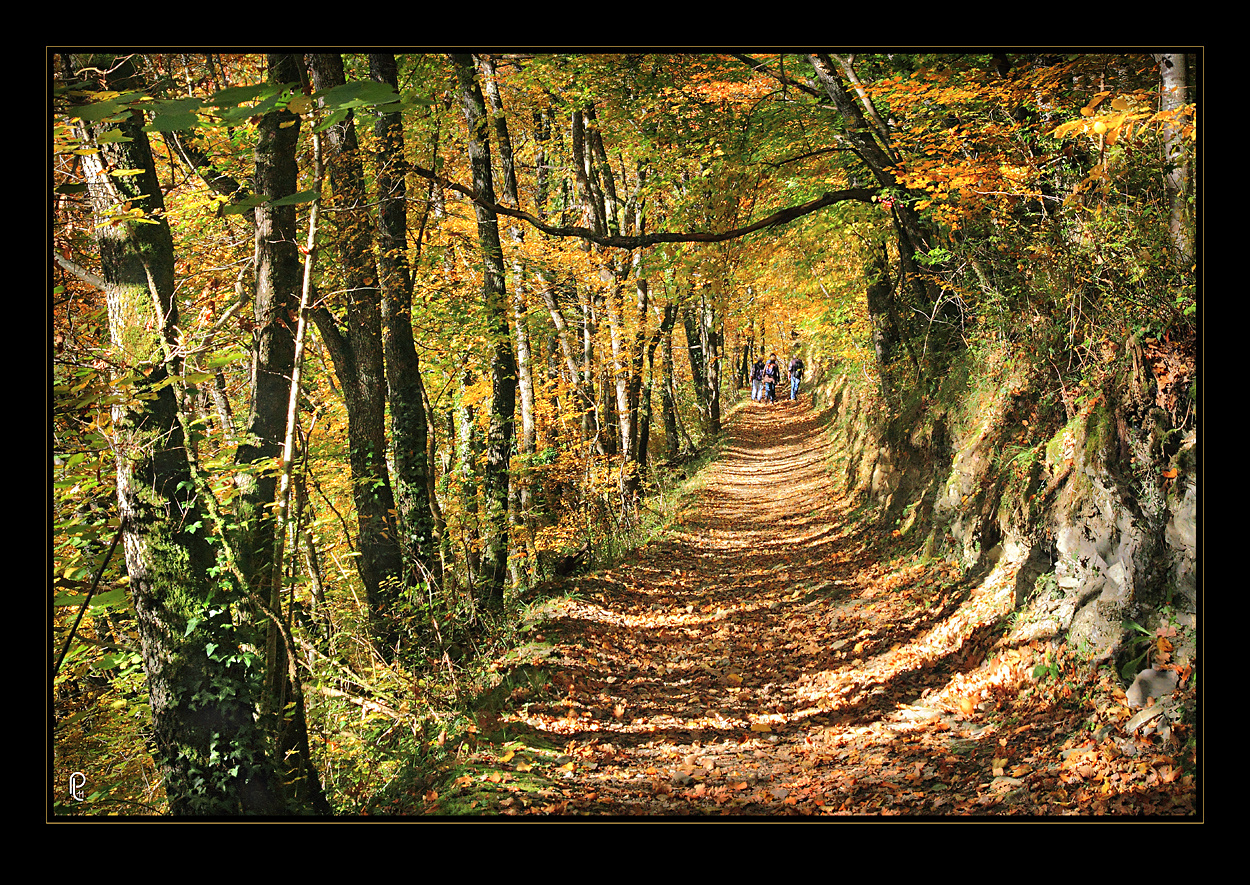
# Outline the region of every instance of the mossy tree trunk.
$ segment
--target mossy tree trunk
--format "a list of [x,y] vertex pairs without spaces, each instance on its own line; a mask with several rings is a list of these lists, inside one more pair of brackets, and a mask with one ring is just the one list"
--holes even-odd
[[[375,649],[387,659],[392,658],[400,635],[396,617],[407,582],[396,517],[396,504],[389,474],[385,420],[387,385],[384,366],[381,296],[375,259],[368,197],[353,116],[349,113],[345,119],[327,129],[327,167],[332,190],[330,236],[337,261],[338,287],[345,291],[342,323],[329,308],[317,309],[312,315],[333,362],[347,405],[349,457],[358,531],[357,568],[366,593]],[[309,55],[316,91],[322,92],[345,83],[342,59],[338,54]]]
[[482,479],[484,512],[482,520],[482,602],[488,609],[501,610],[508,573],[508,512],[510,456],[513,443],[517,369],[510,336],[504,262],[497,215],[494,209],[495,198],[488,133],[488,118],[473,59],[469,54],[457,54],[450,57],[456,72],[460,98],[468,129],[468,149],[475,191],[481,201],[474,204],[483,263],[483,299],[490,340],[491,402]]
[[[520,408],[520,429],[517,435],[517,452],[520,457],[521,469],[515,472],[512,518],[513,523],[523,527],[521,543],[526,551],[526,560],[532,569],[537,566],[537,549],[534,543],[532,517],[533,499],[530,470],[537,443],[534,385],[531,346],[528,325],[528,306],[525,263],[521,258],[525,231],[518,221],[508,226],[509,238],[513,245],[511,265],[513,321],[517,370],[516,385]],[[489,55],[480,55],[478,59],[486,97],[489,101],[497,149],[503,176],[503,201],[510,207],[521,209],[515,160],[494,59]]]
[[[119,513],[123,521],[127,572],[149,692],[154,750],[171,810],[175,815],[272,814],[290,811],[256,715],[261,682],[260,663],[244,651],[245,643],[231,616],[241,588],[216,577],[217,555],[209,541],[210,523],[197,491],[180,414],[177,380],[181,370],[172,236],[164,216],[163,198],[142,118],[128,113],[124,119],[85,124],[80,134],[97,150],[83,159],[97,229],[102,287],[107,295],[112,353],[120,390],[132,394],[113,408]],[[79,57],[76,68],[111,72],[94,85],[113,91],[143,88],[130,63],[111,58]],[[123,138],[99,138],[108,129],[119,131]],[[109,174],[119,169],[143,171],[122,177]]]
[[[378,193],[377,235],[378,239],[378,263],[384,321],[384,349],[395,471],[395,497],[398,504],[404,551],[413,581],[424,582],[437,568],[430,489],[431,465],[428,455],[429,418],[423,403],[419,361],[412,330],[412,281],[407,252],[408,228],[402,117],[398,112],[379,115],[374,131],[377,147],[376,189]],[[369,56],[371,77],[398,90],[398,71],[394,55],[376,54]]]
[[[235,510],[241,570],[256,597],[267,600],[272,612],[284,617],[280,577],[275,566],[277,475],[269,466],[282,455],[296,349],[295,337],[304,267],[296,246],[298,234],[295,205],[275,206],[267,202],[254,208],[255,296],[253,300],[256,329],[254,333],[250,406],[247,424],[236,452],[236,483],[240,491]],[[301,802],[324,814],[330,812],[311,758],[302,698],[291,676],[291,659],[276,622],[264,615],[263,628],[266,632],[266,687],[262,704],[266,729],[270,733],[288,790]],[[259,136],[254,153],[256,193],[271,202],[295,194],[298,189],[297,153],[300,118],[283,108],[264,115],[258,127]],[[302,76],[300,56],[274,53],[267,58],[269,80],[298,89]]]

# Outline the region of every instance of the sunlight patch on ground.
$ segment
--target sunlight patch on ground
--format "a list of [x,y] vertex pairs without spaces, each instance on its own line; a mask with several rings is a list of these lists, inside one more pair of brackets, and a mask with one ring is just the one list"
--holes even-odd
[[[974,588],[956,612],[911,642],[896,645],[869,659],[855,659],[840,667],[811,674],[796,695],[808,705],[805,711],[832,712],[858,702],[865,686],[885,685],[903,673],[932,666],[939,660],[959,651],[966,640],[981,628],[995,624],[1013,610],[1016,578],[1025,556],[1005,556],[979,586]],[[968,712],[972,694],[978,701],[993,688],[1022,676],[1026,664],[1018,662],[997,665],[997,672],[956,673],[946,685],[926,696],[925,707]],[[905,706],[894,712],[904,717],[912,715]],[[861,595],[870,598],[874,595],[871,587]]]

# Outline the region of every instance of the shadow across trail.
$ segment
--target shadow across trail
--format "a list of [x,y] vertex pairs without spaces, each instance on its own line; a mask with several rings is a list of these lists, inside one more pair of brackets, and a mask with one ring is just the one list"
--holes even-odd
[[[921,571],[885,590],[873,538],[848,519],[850,504],[838,495],[829,470],[825,417],[804,405],[786,402],[770,406],[750,403],[733,415],[721,457],[702,474],[703,484],[667,532],[614,569],[578,578],[566,596],[551,598],[530,634],[543,649],[543,684],[518,687],[493,724],[511,736],[561,750],[548,785],[527,809],[536,813],[622,815],[824,814],[873,808],[887,794],[866,788],[881,769],[881,746],[899,737],[876,727],[970,663],[951,650],[930,655],[924,667],[892,663],[898,648],[932,627],[959,600]],[[930,769],[933,779],[951,774]]]

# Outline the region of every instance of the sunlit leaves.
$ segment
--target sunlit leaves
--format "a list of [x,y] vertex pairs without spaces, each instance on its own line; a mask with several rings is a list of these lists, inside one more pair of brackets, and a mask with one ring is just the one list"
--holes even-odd
[[[383,113],[395,110],[399,97],[388,85],[370,80],[356,80],[313,95],[311,99],[323,108],[332,112],[344,111],[356,108],[371,107]],[[299,107],[307,110],[310,106],[300,102]],[[290,108],[294,112],[302,112]]]
[[223,205],[219,211],[224,215],[241,215],[245,214],[255,207],[266,204],[266,199],[258,195],[248,195],[237,199],[227,205]]
[[1050,133],[1053,137],[1061,139],[1083,136],[1096,138],[1106,145],[1115,145],[1121,138],[1141,137],[1166,127],[1178,127],[1185,138],[1193,138],[1196,130],[1193,124],[1196,113],[1194,105],[1188,105],[1173,110],[1154,112],[1152,104],[1153,95],[1148,92],[1113,95],[1105,91],[1096,94],[1090,102],[1080,109],[1080,117],[1055,127]]
[[[1080,59],[1067,62],[1016,66],[1009,78],[998,77],[987,63],[983,68],[972,64],[922,69],[909,77],[897,76],[869,86],[873,95],[897,120],[895,144],[902,158],[896,173],[905,186],[924,195],[916,204],[943,227],[957,230],[977,218],[1010,211],[1025,200],[1038,200],[1045,172],[1045,157],[1036,147],[1041,128],[1035,121],[1070,100],[1072,79],[1082,72]],[[1094,122],[1100,122],[1111,143],[1143,117],[1148,105],[1144,92],[1113,96],[1105,92],[1093,95],[1084,107],[1082,120],[1054,129],[1056,136],[1073,131],[1093,131]],[[1087,119],[1097,111],[1106,118],[1098,121]]]
[[301,115],[310,112],[315,105],[314,101],[310,96],[304,95],[296,95],[290,99],[287,105],[287,109],[294,114]]
[[[130,604],[124,586],[104,592],[98,592],[92,596],[89,603],[92,608],[120,607],[124,608]],[[53,599],[53,606],[81,606],[87,596],[71,593],[59,593]]]
[[223,109],[245,106],[250,102],[258,100],[264,95],[273,91],[273,87],[266,83],[257,83],[250,85],[224,88],[216,92],[204,101],[205,105]]

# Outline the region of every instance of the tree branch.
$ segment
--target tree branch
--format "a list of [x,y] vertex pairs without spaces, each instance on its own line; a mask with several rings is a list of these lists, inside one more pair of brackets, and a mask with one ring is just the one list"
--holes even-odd
[[52,254],[54,261],[64,269],[86,283],[101,291],[107,291],[107,287],[103,278],[77,264],[54,250]]
[[889,128],[879,115],[868,93],[855,73],[853,65],[854,55],[844,56],[830,56],[836,60],[854,89],[886,150],[897,159],[893,152],[890,139]]
[[854,188],[828,192],[816,199],[778,211],[750,225],[719,232],[658,232],[633,236],[601,234],[585,227],[551,225],[524,211],[503,206],[478,196],[473,189],[440,176],[432,170],[413,164],[409,168],[416,174],[434,181],[467,197],[474,202],[501,215],[522,220],[546,234],[558,237],[575,237],[603,246],[626,249],[643,248],[664,243],[696,242],[713,243],[735,239],[757,231],[783,224],[831,205],[847,201],[871,202],[878,190],[867,188]]
[[792,86],[809,95],[823,102],[828,100],[828,96],[807,82],[796,80],[779,71],[775,71],[762,61],[743,54],[734,54],[735,58],[754,71],[772,78],[785,85]]
[[[167,142],[171,143],[184,163],[213,191],[233,202],[250,193],[247,186],[216,168],[208,154],[195,143],[193,133],[182,131],[165,132]],[[250,209],[243,213],[249,221],[254,223],[254,210]]]

